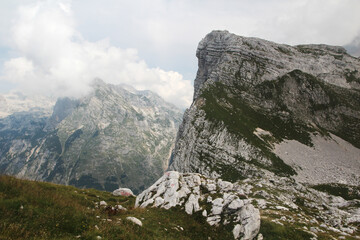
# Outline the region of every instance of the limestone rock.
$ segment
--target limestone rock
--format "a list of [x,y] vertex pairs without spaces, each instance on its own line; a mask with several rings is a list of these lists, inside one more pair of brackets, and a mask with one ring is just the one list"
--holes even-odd
[[129,216],[131,217],[127,217],[126,219],[140,226],[142,226],[142,224],[141,220],[138,219],[134,217]]
[[115,196],[134,196],[133,191],[132,193],[131,189],[127,188],[120,188],[115,190],[111,193]]
[[[254,239],[260,228],[260,211],[254,207],[249,199],[240,199],[242,196],[238,192],[239,185],[219,179],[209,179],[200,174],[194,173],[181,173],[174,171],[168,171],[159,180],[136,197],[135,207],[159,207],[167,209],[177,206],[182,207],[187,214],[192,214],[196,212],[202,211],[202,215],[210,225],[219,226],[223,220],[223,224],[229,224],[235,226],[234,235],[235,239]],[[207,213],[206,208],[211,209],[211,211]],[[214,200],[213,196],[217,196]]]

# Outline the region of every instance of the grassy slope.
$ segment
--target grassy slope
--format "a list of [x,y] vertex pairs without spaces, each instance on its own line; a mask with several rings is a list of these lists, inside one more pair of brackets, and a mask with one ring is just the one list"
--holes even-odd
[[[89,189],[79,189],[69,186],[63,186],[54,184],[22,180],[6,176],[0,176],[0,239],[75,239],[76,235],[81,239],[95,239],[100,236],[104,239],[209,239],[232,239],[232,233],[227,229],[210,227],[200,215],[188,216],[183,210],[177,209],[166,210],[149,208],[145,209],[133,209],[135,198],[131,197],[114,197],[110,193]],[[120,204],[129,210],[110,215],[104,209],[95,207],[95,203],[104,200],[110,205]],[[126,220],[126,216],[133,216],[142,220],[143,227],[138,226]],[[94,226],[97,225],[99,229]]]

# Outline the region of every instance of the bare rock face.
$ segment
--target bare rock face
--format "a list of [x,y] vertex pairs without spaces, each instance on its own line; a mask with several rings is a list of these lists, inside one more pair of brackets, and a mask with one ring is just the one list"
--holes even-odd
[[251,204],[252,200],[247,198],[243,193],[240,185],[218,179],[209,179],[200,174],[192,173],[183,174],[175,171],[168,172],[149,188],[140,194],[136,199],[135,207],[159,207],[167,209],[178,206],[180,206],[190,215],[200,211],[210,225],[218,226],[220,224],[233,226],[234,239],[254,239],[258,234],[260,227],[260,211]]
[[[314,147],[314,138],[340,138],[356,148],[360,149],[360,64],[360,60],[347,54],[343,47],[320,45],[306,45],[292,46],[275,43],[260,39],[240,37],[225,31],[213,31],[200,42],[197,51],[199,69],[194,84],[194,100],[190,108],[185,112],[170,163],[169,169],[181,172],[196,172],[211,177],[220,177],[225,180],[235,181],[250,177],[257,177],[263,175],[263,170],[268,170],[280,176],[296,176],[298,169],[283,157],[286,153],[275,152],[275,146],[290,140],[309,147]],[[360,170],[357,164],[345,167],[351,170],[352,178],[346,178],[347,184],[358,185],[360,177]],[[287,158],[295,159],[303,157],[300,152],[297,156]],[[359,162],[355,157],[350,163]],[[321,179],[331,179],[321,175]],[[346,154],[353,157],[358,154]],[[336,165],[336,159],[330,161]],[[329,176],[335,172],[328,171]],[[321,156],[329,155],[321,153]]]
[[204,84],[208,82],[219,81],[230,85],[234,85],[233,77],[237,74],[241,79],[241,84],[253,86],[262,82],[274,80],[278,77],[297,69],[320,78],[324,82],[347,88],[360,88],[358,81],[349,81],[347,75],[353,72],[355,78],[360,78],[360,65],[359,60],[347,54],[344,48],[337,46],[330,46],[322,44],[315,44],[292,46],[280,44],[256,38],[248,38],[235,35],[226,31],[213,31],[206,36],[199,44],[196,54],[199,60],[199,68],[195,82],[195,91],[194,98],[198,97]]

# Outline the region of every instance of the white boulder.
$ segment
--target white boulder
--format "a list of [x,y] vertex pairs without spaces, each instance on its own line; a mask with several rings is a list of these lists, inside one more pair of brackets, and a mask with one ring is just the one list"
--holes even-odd
[[127,217],[126,219],[140,226],[142,226],[142,224],[141,220],[138,219],[134,217]]
[[132,191],[131,189],[127,188],[120,188],[115,190],[111,193],[115,196],[135,196]]

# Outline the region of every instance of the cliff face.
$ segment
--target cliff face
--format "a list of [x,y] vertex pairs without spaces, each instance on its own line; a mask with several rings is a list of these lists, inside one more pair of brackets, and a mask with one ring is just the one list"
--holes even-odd
[[[341,47],[322,45],[307,45],[291,46],[278,44],[260,39],[240,37],[225,31],[212,31],[199,44],[197,53],[199,69],[194,84],[195,88],[193,104],[186,112],[179,130],[169,169],[184,172],[198,172],[211,177],[220,177],[232,181],[252,176],[263,175],[262,170],[266,169],[282,176],[307,176],[310,169],[315,177],[311,179],[304,177],[298,179],[304,182],[319,183],[335,182],[339,175],[348,175],[342,177],[344,183],[358,184],[360,179],[360,163],[358,157],[360,145],[360,60],[351,56]],[[316,139],[321,138],[323,144],[331,143],[346,155],[349,161],[342,162],[326,153],[326,149]],[[306,156],[304,152],[290,151],[295,147],[288,142],[293,141],[302,146],[316,149],[320,153]],[[312,169],[311,161],[318,161],[321,165],[319,171]],[[346,174],[335,171],[339,167],[347,168]],[[309,162],[300,161],[305,158],[310,158]],[[340,143],[338,137],[345,141]],[[301,159],[295,162],[290,159]],[[294,155],[287,157],[289,152]]]
[[96,81],[93,86],[93,92],[83,98],[77,100],[63,99],[58,100],[51,117],[40,117],[32,112],[15,114],[0,120],[0,172],[25,178],[74,185],[78,187],[94,188],[111,191],[120,187],[131,187],[136,193],[150,185],[161,176],[166,168],[181,117],[181,111],[176,109],[173,105],[168,104],[155,94],[148,91],[142,91],[106,84],[101,81]]

